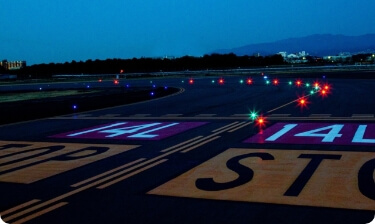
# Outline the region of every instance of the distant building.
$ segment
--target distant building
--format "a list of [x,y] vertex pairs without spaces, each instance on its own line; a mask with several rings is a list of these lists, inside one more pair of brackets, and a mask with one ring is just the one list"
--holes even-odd
[[20,69],[26,67],[26,61],[11,61],[4,60],[0,61],[0,66],[6,69],[7,70],[15,70]]
[[307,58],[305,57],[309,55],[306,51],[301,51],[301,52],[289,54],[286,53],[288,52],[279,52],[278,54],[282,56],[286,62],[291,63],[304,63],[308,62]]
[[288,57],[287,56],[287,52],[278,52],[280,53],[276,53],[282,56],[284,58]]
[[325,56],[322,58],[326,61],[333,62],[349,62],[351,60],[352,56],[350,53],[346,52],[343,52],[338,55],[332,56]]

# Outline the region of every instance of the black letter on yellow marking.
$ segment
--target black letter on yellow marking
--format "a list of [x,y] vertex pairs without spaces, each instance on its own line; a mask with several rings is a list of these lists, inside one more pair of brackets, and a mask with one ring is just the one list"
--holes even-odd
[[[21,159],[18,159],[3,163],[1,166],[12,164],[24,161],[30,159],[35,159],[35,162],[34,162],[24,165],[19,166],[14,168],[10,170],[4,171],[5,172],[0,171],[0,174],[7,172],[13,171],[38,164],[46,161],[50,159],[38,160],[38,156],[39,157],[43,155],[46,155],[53,152],[64,149],[65,147],[66,146],[58,145],[56,146],[49,146],[38,148],[28,150],[27,152],[31,152],[41,150],[47,150],[47,151],[25,157]],[[25,151],[21,151],[21,152],[12,153],[5,156],[3,157],[15,156],[13,155],[21,154],[25,153]]]
[[362,194],[371,199],[375,200],[375,181],[373,178],[373,174],[375,171],[375,159],[372,159],[364,164],[360,169],[358,173],[358,187]]
[[267,153],[251,153],[247,154],[234,157],[227,161],[226,166],[231,170],[237,173],[239,176],[238,178],[232,181],[224,183],[218,183],[213,180],[213,178],[203,178],[197,179],[195,184],[197,188],[202,190],[209,191],[217,191],[229,189],[242,185],[252,180],[254,174],[253,170],[239,163],[240,160],[247,158],[254,157],[258,157],[264,160],[274,160],[274,158],[271,154]]
[[[65,161],[72,160],[80,159],[97,155],[105,152],[109,150],[109,148],[107,147],[87,147],[77,151],[76,151],[66,154],[52,158],[51,160],[61,161]],[[96,151],[92,153],[87,155],[78,156],[74,156],[74,154],[76,154],[80,152],[86,151],[87,150],[92,151]]]
[[284,194],[284,196],[298,196],[307,183],[314,173],[320,164],[324,159],[339,160],[341,159],[341,155],[335,155],[315,154],[302,154],[297,158],[311,158],[311,160],[305,168],[290,187]]

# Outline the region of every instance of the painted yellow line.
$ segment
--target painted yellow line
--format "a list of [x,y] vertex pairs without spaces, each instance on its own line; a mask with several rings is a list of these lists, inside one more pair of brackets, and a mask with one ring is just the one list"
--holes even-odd
[[245,124],[247,122],[241,122],[235,125],[219,131],[220,132],[215,133],[217,134],[225,132],[231,130],[231,129],[239,127]]
[[266,112],[269,113],[270,113],[279,109],[286,106],[291,104],[295,102],[297,102],[297,100],[293,100],[295,101],[292,101],[283,105],[273,109],[269,111]]
[[12,224],[21,224],[31,220],[42,215],[52,211],[68,204],[67,202],[61,202],[48,208],[40,211],[31,215],[21,219],[15,222],[12,222]]
[[309,117],[329,117],[332,115],[330,114],[310,114]]
[[221,137],[219,136],[215,136],[217,137],[213,137],[212,139],[209,139],[198,144],[188,148],[180,152],[182,153],[186,153],[205,144],[206,144],[219,138]]
[[137,174],[149,169],[167,161],[169,159],[163,159],[161,160],[156,162],[140,169],[126,175],[113,180],[107,183],[97,187],[97,189],[102,189],[106,188],[110,186],[126,179]]
[[229,115],[232,117],[249,117],[249,114],[232,114],[234,115]]
[[74,117],[57,117],[51,118],[49,119],[58,120],[74,120],[78,119],[83,120],[249,120],[249,118],[247,117],[167,117],[163,116],[157,117],[81,117],[83,118],[76,117],[72,116]]
[[91,117],[94,115],[90,114],[81,114],[77,115],[77,117]]
[[245,123],[245,124],[233,129],[228,131],[230,133],[231,133],[240,129],[249,125],[253,123],[254,122],[247,122],[249,123]]
[[167,115],[162,115],[162,117],[176,117],[184,115],[182,114],[165,114]]
[[131,117],[146,117],[152,115],[150,114],[134,114],[136,115],[131,115]]
[[40,202],[40,200],[38,199],[34,199],[32,200],[27,202],[12,208],[4,211],[0,213],[3,216],[5,216],[11,213],[15,212],[35,203]]
[[216,115],[217,114],[200,114],[198,115],[194,116],[196,117],[212,117]]
[[291,115],[292,114],[271,114],[266,117],[287,117]]
[[[81,118],[75,117],[55,117],[49,119],[62,120],[74,120],[78,119],[85,120],[220,120],[243,120],[247,121],[251,120],[247,117],[85,117]],[[340,120],[345,121],[374,121],[375,117],[371,116],[345,117],[314,117],[316,116],[308,117],[303,117],[273,116],[267,116],[267,120],[293,121],[297,120],[308,121],[323,120],[323,121],[327,120],[327,121],[331,120],[340,121]]]
[[353,114],[352,117],[355,118],[363,118],[361,117],[366,118],[374,118],[374,114]]
[[292,101],[287,103],[283,105],[273,109],[269,111],[266,112],[269,113],[270,113],[279,109],[286,106],[298,101],[299,100],[302,98],[306,98],[314,94],[309,94],[305,96],[304,96]]
[[214,130],[211,132],[216,132],[226,128],[234,125],[240,122],[234,122],[230,124]]
[[121,114],[107,114],[100,116],[101,117],[114,117],[121,116]]
[[160,151],[162,152],[166,152],[178,147],[189,143],[198,139],[202,138],[204,136],[198,136],[194,138],[178,144],[176,145],[163,150]]
[[115,172],[117,171],[133,165],[139,162],[146,160],[146,158],[142,158],[137,160],[136,160],[132,162],[128,163],[116,168],[103,173],[92,177],[87,179],[83,181],[81,181],[75,184],[71,185],[71,187],[78,187],[87,183],[95,180],[102,177]]
[[375,118],[363,117],[291,117],[279,118],[267,117],[267,120],[271,120],[288,121],[375,121]]

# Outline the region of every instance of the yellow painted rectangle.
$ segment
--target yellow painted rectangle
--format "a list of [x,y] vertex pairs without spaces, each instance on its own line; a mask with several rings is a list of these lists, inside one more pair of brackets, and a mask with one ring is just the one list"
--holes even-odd
[[[373,165],[369,167],[370,162],[375,162],[375,152],[318,151],[304,150],[282,150],[230,148],[222,153],[168,182],[148,192],[150,194],[207,199],[253,202],[324,207],[370,210],[375,211],[375,199],[371,193],[375,194],[375,189],[369,189],[364,193],[360,191],[358,177],[360,168],[364,168],[364,164],[372,169],[372,179],[367,175],[367,182],[375,185],[375,173]],[[322,159],[312,174],[297,195],[292,196],[286,193],[299,178],[308,176],[303,171],[313,159],[305,158],[298,158],[302,155],[314,156],[318,155],[339,157],[339,159]],[[220,189],[202,189],[197,183],[203,179],[211,179]],[[237,161],[236,167],[242,167],[243,173],[228,168],[228,161],[242,158]],[[253,176],[249,179],[252,170]]]

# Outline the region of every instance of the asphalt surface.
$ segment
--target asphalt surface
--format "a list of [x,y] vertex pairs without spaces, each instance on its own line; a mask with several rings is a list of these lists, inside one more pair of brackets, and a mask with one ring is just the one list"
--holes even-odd
[[[292,78],[269,77],[269,85],[261,75],[252,77],[253,84],[246,85],[246,77],[224,77],[223,84],[219,83],[219,77],[209,77],[195,78],[192,85],[187,78],[121,81],[121,85],[179,88],[179,92],[168,96],[139,103],[80,113],[75,113],[33,121],[0,126],[0,188],[2,192],[0,203],[1,218],[10,223],[230,223],[368,223],[374,218],[375,210],[375,141],[375,96],[374,91],[375,79],[338,79],[322,78],[306,79],[296,76]],[[265,125],[260,125],[249,117],[254,111],[265,119]],[[319,89],[311,93],[314,81],[319,81]],[[328,85],[327,94],[322,95],[324,84]],[[299,87],[294,83],[299,79],[304,83]],[[300,105],[298,99],[306,99],[306,104]],[[274,78],[278,78],[278,85],[272,84]],[[27,88],[41,88],[36,85]]]

